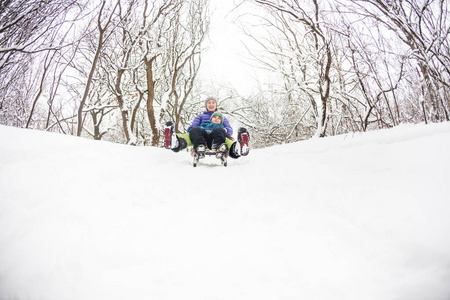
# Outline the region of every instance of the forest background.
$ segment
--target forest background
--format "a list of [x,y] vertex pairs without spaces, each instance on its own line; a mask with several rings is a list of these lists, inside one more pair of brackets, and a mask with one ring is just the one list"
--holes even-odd
[[393,127],[403,123],[424,123],[449,121],[450,101],[450,26],[448,1],[442,0],[379,0],[271,0],[224,1],[192,0],[14,0],[0,1],[0,124],[48,131],[134,145],[162,146],[161,128],[166,121],[174,120],[177,132],[183,132],[194,118],[204,107],[204,99],[211,94],[219,99],[220,105],[234,126],[245,125],[252,134],[252,147],[257,148],[307,139]]

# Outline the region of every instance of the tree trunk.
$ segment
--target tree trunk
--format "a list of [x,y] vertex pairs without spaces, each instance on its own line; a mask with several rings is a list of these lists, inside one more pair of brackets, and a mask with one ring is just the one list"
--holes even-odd
[[125,107],[121,85],[122,77],[124,73],[125,69],[120,69],[118,70],[117,79],[115,84],[115,88],[116,98],[118,102],[119,108],[121,112],[123,130],[125,135],[126,141],[128,144],[130,141],[130,127],[127,125],[129,124],[128,117],[128,109],[129,108]]
[[152,146],[157,146],[159,141],[159,133],[157,129],[156,124],[155,113],[153,103],[154,103],[155,89],[155,83],[153,77],[153,63],[156,58],[156,55],[149,60],[144,56],[144,60],[147,67],[146,69],[147,81],[148,94],[147,101],[147,113],[151,128],[152,132]]
[[87,100],[88,95],[96,67],[101,51],[103,44],[103,36],[105,31],[102,27],[100,22],[101,20],[102,12],[107,1],[103,1],[102,6],[100,10],[98,18],[98,22],[99,36],[96,51],[87,80],[83,96],[78,109],[77,128],[77,136],[81,136],[83,125],[83,109]]
[[26,128],[29,128],[36,105],[42,93],[44,88],[44,84],[46,77],[46,75],[55,54],[55,52],[49,59],[50,52],[48,52],[45,58],[44,64],[44,68],[43,73],[41,77],[39,88],[39,90],[33,102],[29,117],[27,121]]

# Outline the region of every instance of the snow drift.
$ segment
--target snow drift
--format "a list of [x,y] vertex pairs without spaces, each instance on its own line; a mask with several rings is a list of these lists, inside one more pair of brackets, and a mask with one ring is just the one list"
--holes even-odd
[[230,161],[226,169],[214,158],[206,158],[194,169],[188,152],[176,154],[160,148],[126,146],[43,132],[0,126],[0,299],[92,300],[153,299],[281,300],[286,299],[365,299],[450,300],[450,156],[450,123],[428,125],[402,126],[389,130],[319,139],[251,151],[248,157]]

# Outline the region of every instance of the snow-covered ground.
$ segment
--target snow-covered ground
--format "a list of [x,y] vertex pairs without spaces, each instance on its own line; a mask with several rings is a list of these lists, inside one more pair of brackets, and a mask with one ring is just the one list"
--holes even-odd
[[389,130],[319,139],[251,151],[248,157],[231,160],[225,169],[214,157],[206,158],[198,168],[193,168],[188,152],[176,154],[160,148],[126,146],[43,132],[0,126],[0,300],[146,300],[207,300],[362,299],[450,300],[450,123],[428,125],[405,125]]

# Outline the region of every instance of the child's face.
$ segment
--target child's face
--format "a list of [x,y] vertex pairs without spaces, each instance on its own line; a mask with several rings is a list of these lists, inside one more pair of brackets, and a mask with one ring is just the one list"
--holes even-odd
[[221,116],[215,116],[213,117],[212,117],[211,121],[216,124],[221,124],[221,120],[222,121],[220,117]]

